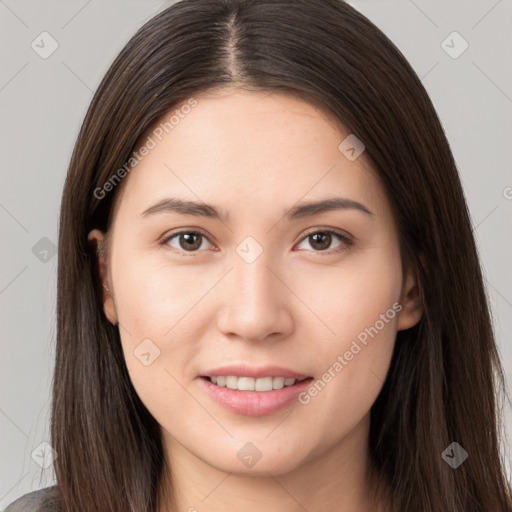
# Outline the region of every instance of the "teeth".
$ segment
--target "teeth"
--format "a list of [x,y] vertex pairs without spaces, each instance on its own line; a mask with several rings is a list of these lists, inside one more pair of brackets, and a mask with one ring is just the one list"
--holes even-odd
[[[254,381],[254,390],[257,391],[269,391],[273,389],[273,378],[271,377],[266,377],[262,378],[254,379],[250,379]],[[241,377],[240,380],[242,380]]]
[[273,377],[272,381],[272,385],[273,389],[280,389],[284,387],[285,382],[285,378],[281,377]]
[[211,382],[221,387],[226,387],[233,390],[250,391],[269,391],[273,389],[281,389],[284,387],[292,386],[296,383],[296,379],[292,378],[276,377],[265,377],[256,379],[249,377],[225,376],[212,376],[210,378]]
[[237,389],[237,381],[238,381],[237,377],[233,376],[226,376],[225,380],[225,384],[227,388],[232,389]]

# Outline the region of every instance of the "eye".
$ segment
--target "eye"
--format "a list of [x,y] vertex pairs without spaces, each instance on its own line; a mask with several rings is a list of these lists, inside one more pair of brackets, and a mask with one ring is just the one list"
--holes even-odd
[[[346,251],[350,248],[353,242],[349,237],[339,232],[331,230],[318,230],[309,233],[300,241],[302,243],[307,240],[311,240],[311,245],[313,248],[314,252],[329,254]],[[180,252],[191,253],[201,252],[198,250],[204,247],[204,242],[209,240],[203,233],[195,231],[180,231],[169,236],[162,241],[162,245],[169,245]],[[333,235],[341,241],[338,250],[325,251],[331,246],[333,239]],[[175,238],[177,246],[171,243]]]
[[[301,243],[306,240],[311,240],[310,244],[315,249],[314,252],[329,254],[346,251],[350,248],[353,242],[349,237],[339,232],[331,230],[312,231],[302,239]],[[337,246],[342,248],[336,250],[325,252],[331,244],[333,239],[333,235],[343,242]]]
[[[207,240],[206,236],[199,232],[193,231],[180,231],[170,236],[163,240],[162,244],[169,245],[175,249],[186,252],[199,252],[196,250],[203,246],[203,242]],[[169,242],[174,239],[178,239],[176,240],[178,247],[174,246]]]

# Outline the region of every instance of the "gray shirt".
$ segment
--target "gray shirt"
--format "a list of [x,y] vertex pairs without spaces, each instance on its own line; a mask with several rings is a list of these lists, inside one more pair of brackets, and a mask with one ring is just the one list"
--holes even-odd
[[60,503],[60,499],[58,493],[58,489],[56,485],[53,486],[30,492],[23,495],[7,506],[4,512],[58,512],[61,510]]

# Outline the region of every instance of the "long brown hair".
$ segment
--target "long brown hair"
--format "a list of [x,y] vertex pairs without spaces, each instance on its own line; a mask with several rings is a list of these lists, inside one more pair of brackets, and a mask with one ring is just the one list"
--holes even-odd
[[[391,486],[394,512],[511,512],[512,506],[510,483],[506,480],[500,446],[501,418],[497,397],[505,387],[468,210],[452,153],[437,115],[421,81],[397,47],[364,16],[340,0],[183,0],[170,6],[142,26],[116,58],[95,93],[74,148],[62,197],[59,240],[56,365],[54,374],[51,430],[53,447],[59,453],[54,466],[63,510],[67,512],[131,512],[155,511],[159,506],[159,489],[168,470],[164,462],[159,426],[140,400],[130,380],[122,352],[118,327],[111,324],[103,313],[95,250],[86,239],[91,228],[109,229],[113,200],[120,188],[104,186],[127,163],[145,131],[165,113],[203,91],[233,85],[247,89],[292,93],[324,107],[365,144],[365,152],[383,183],[394,211],[404,263],[413,267],[420,278],[424,315],[416,327],[398,332],[392,362],[382,390],[371,410],[370,451],[374,466]],[[442,453],[456,441],[469,456],[456,470],[443,460]]]

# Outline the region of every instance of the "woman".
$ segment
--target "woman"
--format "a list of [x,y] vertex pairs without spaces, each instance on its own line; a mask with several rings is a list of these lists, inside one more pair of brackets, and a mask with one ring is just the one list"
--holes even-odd
[[341,1],[182,0],[146,23],[122,50],[97,90],[78,136],[62,198],[59,245],[57,350],[52,411],[52,442],[58,485],[23,498],[40,500],[38,506],[18,501],[7,509],[83,511],[345,510],[478,512],[512,510],[511,490],[500,458],[498,386],[504,384],[470,220],[453,156],[434,108],[417,75],[391,41],[360,13]]

